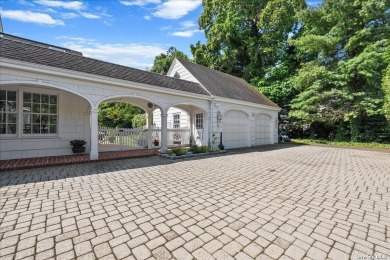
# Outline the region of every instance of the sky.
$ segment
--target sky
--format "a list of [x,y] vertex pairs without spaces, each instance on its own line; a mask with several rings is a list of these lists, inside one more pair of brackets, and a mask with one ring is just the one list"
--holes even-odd
[[[66,0],[0,0],[0,10],[4,32],[9,34],[79,51],[85,56],[145,70],[151,67],[156,56],[167,51],[169,47],[174,46],[191,57],[190,44],[194,44],[199,41],[205,44],[206,40],[203,31],[199,30],[197,21],[202,11],[201,0]],[[308,0],[308,5],[315,6],[319,4],[322,0]]]

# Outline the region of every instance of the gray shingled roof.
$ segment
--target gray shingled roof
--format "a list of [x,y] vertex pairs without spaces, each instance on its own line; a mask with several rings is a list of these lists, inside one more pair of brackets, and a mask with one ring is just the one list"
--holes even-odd
[[[173,78],[128,67],[98,60],[84,57],[79,53],[59,47],[53,46],[55,48],[50,50],[50,46],[42,43],[36,42],[6,34],[0,34],[0,57],[31,63],[43,65],[70,70],[97,75],[124,80],[152,85],[160,87],[210,96],[202,86],[197,83]],[[61,48],[62,51],[54,50],[57,48]]]
[[186,61],[182,59],[177,59],[210,93],[215,96],[250,102],[279,108],[278,106],[252,86],[244,80],[240,78],[215,70],[206,67],[201,65]]

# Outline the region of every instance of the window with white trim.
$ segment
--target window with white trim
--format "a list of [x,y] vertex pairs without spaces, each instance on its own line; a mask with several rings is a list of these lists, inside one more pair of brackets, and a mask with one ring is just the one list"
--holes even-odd
[[203,122],[203,113],[197,113],[195,116],[195,121],[196,129],[204,129]]
[[180,114],[174,114],[173,117],[173,128],[180,128]]
[[45,94],[25,92],[23,94],[23,134],[57,134],[58,109],[58,96],[56,95]]
[[16,91],[6,90],[0,90],[0,135],[16,135],[17,131],[17,116],[18,112],[17,105],[17,93]]

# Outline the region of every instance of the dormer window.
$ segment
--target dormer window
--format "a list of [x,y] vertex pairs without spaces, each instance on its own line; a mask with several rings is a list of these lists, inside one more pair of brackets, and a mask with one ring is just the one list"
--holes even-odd
[[176,71],[174,75],[174,78],[180,79],[180,74]]

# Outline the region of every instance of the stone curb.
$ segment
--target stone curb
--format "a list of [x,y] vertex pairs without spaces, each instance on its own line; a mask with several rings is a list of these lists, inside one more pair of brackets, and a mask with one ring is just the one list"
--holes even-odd
[[160,157],[170,159],[178,159],[193,158],[205,156],[214,155],[223,154],[228,152],[228,150],[222,150],[218,152],[201,153],[189,155],[173,156],[171,156],[167,154],[159,154]]

